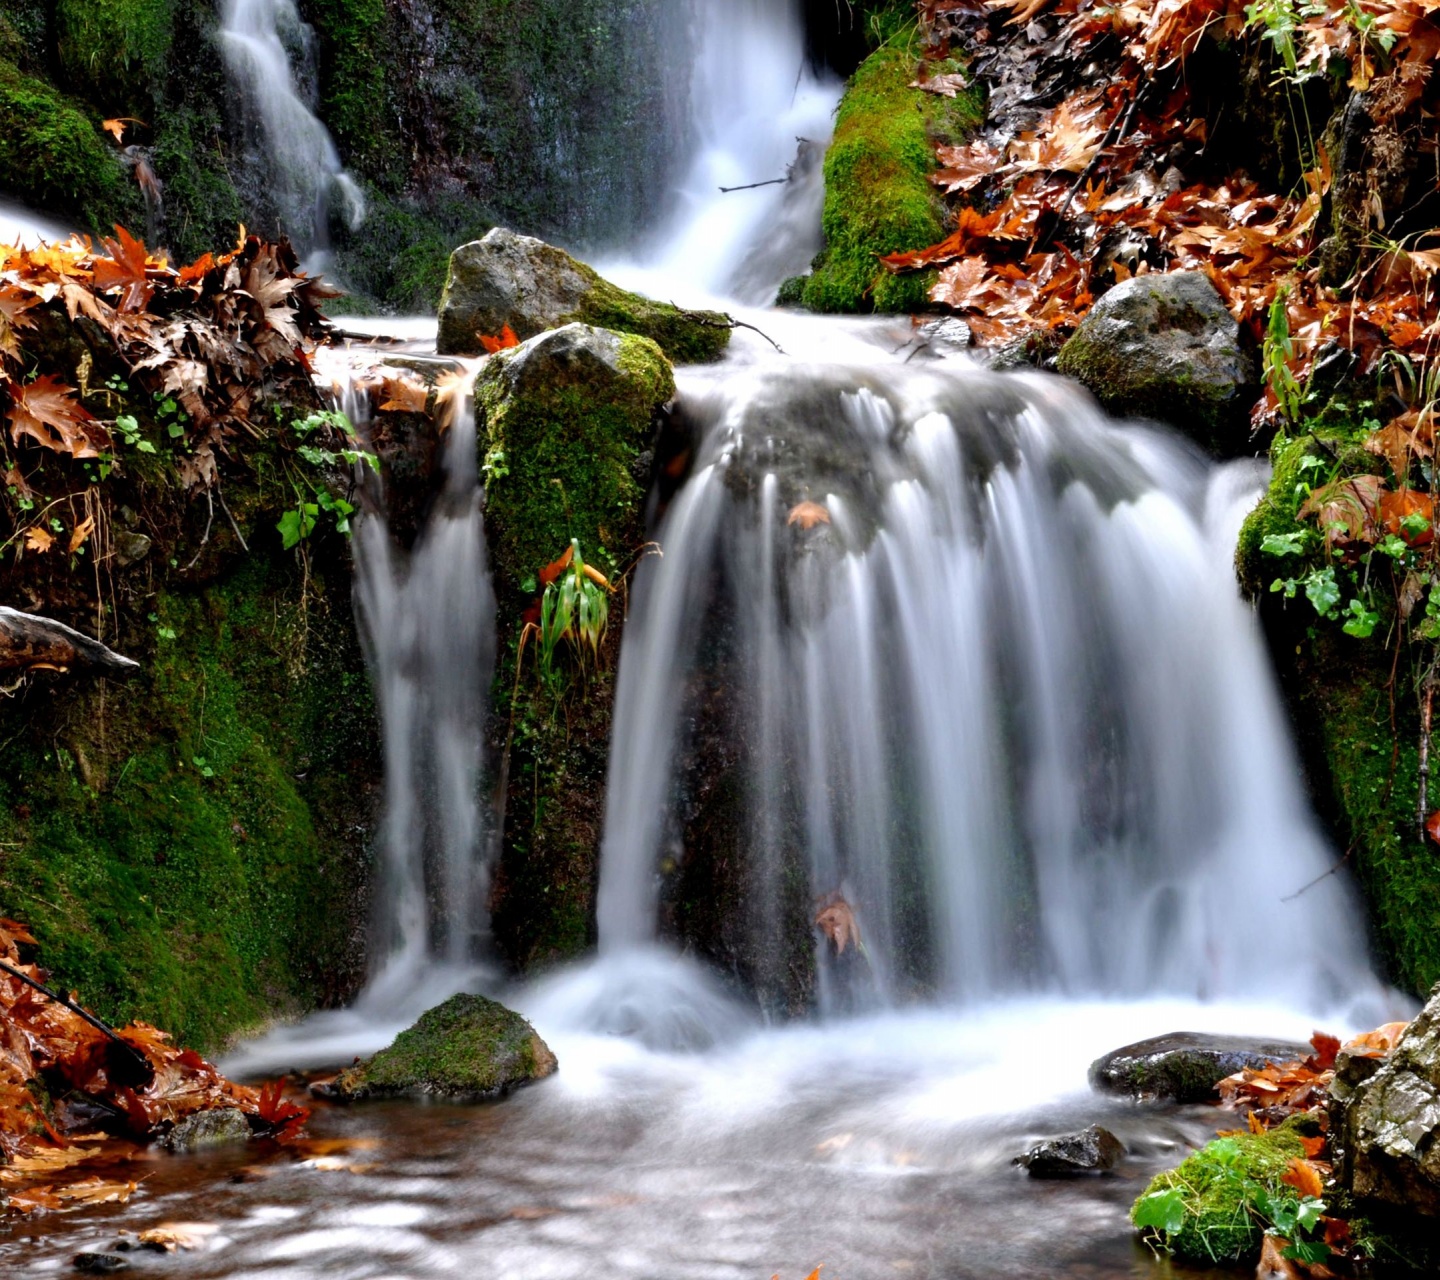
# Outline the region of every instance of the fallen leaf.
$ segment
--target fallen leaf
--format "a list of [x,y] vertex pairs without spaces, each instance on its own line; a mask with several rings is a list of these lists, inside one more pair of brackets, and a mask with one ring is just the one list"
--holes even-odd
[[49,551],[54,542],[54,536],[42,526],[37,525],[29,527],[25,532],[24,537],[26,549],[42,554]]
[[1324,1181],[1315,1164],[1309,1160],[1296,1157],[1292,1159],[1286,1172],[1281,1177],[1281,1182],[1296,1189],[1303,1198],[1321,1198],[1324,1194]]
[[844,899],[837,896],[821,908],[815,918],[814,923],[835,947],[837,955],[843,955],[848,945],[853,942],[858,949],[861,944],[859,930],[852,908]]
[[485,352],[493,354],[501,350],[520,346],[520,340],[508,322],[497,337],[477,333],[477,337]]
[[829,510],[825,505],[808,500],[804,500],[792,507],[788,514],[787,525],[799,525],[801,529],[807,531],[819,524],[830,524],[831,520]]
[[71,555],[75,554],[84,544],[94,531],[95,523],[93,516],[87,516],[72,532],[69,542],[68,550]]
[[86,425],[95,421],[94,417],[73,395],[75,388],[66,385],[53,375],[45,374],[26,384],[10,382],[7,387],[13,404],[8,412],[11,438],[18,445],[22,438],[28,437],[47,449],[79,459],[98,457],[99,453],[87,434]]
[[159,1251],[194,1250],[202,1248],[219,1229],[217,1224],[198,1222],[166,1222],[139,1232],[136,1239],[139,1244]]

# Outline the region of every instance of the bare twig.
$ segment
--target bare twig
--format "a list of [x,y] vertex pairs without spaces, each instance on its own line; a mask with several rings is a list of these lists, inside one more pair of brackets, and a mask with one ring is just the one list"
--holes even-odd
[[153,1068],[140,1050],[117,1034],[110,1026],[77,1004],[0,959],[0,969],[55,1002],[69,1009],[128,1053],[142,1066],[147,1074],[153,1074]]
[[783,185],[789,181],[788,176],[775,179],[732,187],[720,187],[719,192],[728,193],[756,189],[773,185]]
[[221,506],[243,551],[248,554],[250,550],[247,543],[227,505],[221,492],[217,489],[216,493]]
[[726,314],[719,318],[714,315],[684,309],[672,302],[681,315],[692,322],[703,327],[733,329],[742,328],[754,331],[771,344],[778,353],[784,355],[784,350],[774,339],[754,325],[736,319]]

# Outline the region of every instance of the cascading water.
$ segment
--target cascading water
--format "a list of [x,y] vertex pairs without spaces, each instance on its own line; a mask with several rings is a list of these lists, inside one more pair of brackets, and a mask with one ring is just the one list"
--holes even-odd
[[820,214],[824,191],[820,160],[832,129],[831,115],[839,97],[839,84],[817,79],[807,64],[803,27],[797,6],[765,0],[706,0],[696,6],[691,38],[695,48],[690,97],[690,129],[695,156],[682,181],[669,222],[653,240],[654,249],[636,255],[629,264],[613,264],[610,273],[663,298],[678,290],[693,298],[707,295],[756,304],[770,303],[781,280],[804,271],[820,247]]
[[[1160,432],[1111,425],[1070,385],[1037,376],[993,375],[971,365],[800,365],[769,358],[749,369],[686,377],[681,402],[701,443],[695,471],[657,532],[666,556],[643,570],[622,658],[599,901],[601,949],[623,949],[654,939],[663,860],[684,880],[687,859],[711,857],[674,802],[723,686],[722,734],[744,761],[737,852],[745,861],[750,955],[784,959],[784,942],[826,898],[841,900],[856,916],[865,959],[837,966],[819,945],[825,1003],[890,1002],[911,989],[976,1000],[1039,988],[1079,995],[1233,997],[1284,986],[1303,1003],[1324,1007],[1364,987],[1369,971],[1357,913],[1308,814],[1257,628],[1238,598],[1230,558],[1240,515],[1260,484],[1254,468],[1215,470]],[[786,885],[798,867],[809,891],[784,919]],[[1272,959],[1255,967],[1256,938]]]
[[352,227],[358,227],[366,213],[363,196],[353,179],[345,172],[331,136],[299,91],[291,59],[291,51],[308,60],[314,33],[302,20],[293,0],[223,0],[221,38],[226,64],[239,92],[248,144],[258,151],[257,160],[266,177],[268,198],[274,201],[282,226],[311,266],[323,266],[328,240],[328,221],[332,199],[338,198],[341,210]]

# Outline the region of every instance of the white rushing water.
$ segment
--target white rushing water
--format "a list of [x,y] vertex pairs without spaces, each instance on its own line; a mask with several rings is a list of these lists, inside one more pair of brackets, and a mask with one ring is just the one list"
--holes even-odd
[[66,240],[71,233],[50,220],[12,202],[0,200],[0,244],[9,244],[21,247],[33,247],[43,242],[60,242]]
[[799,6],[767,0],[702,0],[693,12],[690,128],[695,154],[682,179],[667,224],[628,260],[606,264],[607,274],[656,297],[690,303],[709,297],[762,305],[772,302],[780,281],[805,271],[820,246],[820,213],[824,195],[821,159],[831,134],[840,84],[816,76],[807,64]]
[[292,50],[308,57],[314,32],[302,20],[293,0],[222,0],[221,42],[226,64],[237,88],[246,126],[263,157],[270,190],[287,233],[309,265],[317,269],[325,265],[329,213],[334,200],[352,227],[358,227],[365,216],[365,203],[359,187],[344,170],[332,137],[299,90],[291,58]]

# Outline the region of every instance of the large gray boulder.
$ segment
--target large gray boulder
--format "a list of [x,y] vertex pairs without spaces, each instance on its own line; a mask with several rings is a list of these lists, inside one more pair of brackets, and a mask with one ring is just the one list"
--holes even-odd
[[621,289],[561,249],[503,228],[494,228],[483,239],[462,245],[453,252],[440,305],[437,350],[441,355],[479,355],[484,349],[480,336],[499,336],[507,325],[522,340],[573,322],[652,338],[675,364],[706,363],[719,359],[728,345],[732,329],[730,318],[718,312],[683,310]]
[[1242,347],[1240,329],[1210,280],[1198,271],[1137,276],[1112,288],[1094,306],[1058,355],[1058,371],[1083,383],[1115,415],[1149,418],[1178,428],[1214,454],[1225,458],[1251,452],[1248,412],[1258,393],[1258,373],[1254,357]]
[[479,995],[461,994],[430,1010],[386,1048],[369,1059],[343,1071],[333,1080],[315,1090],[323,1096],[341,1102],[404,1095],[434,1096],[458,1100],[476,1100],[498,1097],[517,1087],[552,1075],[558,1067],[553,1053],[524,1018],[500,1004]]
[[1187,1103],[1214,1101],[1218,1082],[1244,1069],[1258,1070],[1274,1062],[1302,1060],[1312,1052],[1309,1046],[1290,1042],[1179,1032],[1145,1040],[1116,1050],[1095,1061],[1089,1069],[1089,1081],[1095,1089],[1139,1099]]
[[[1331,1089],[1331,1130],[1338,1182],[1364,1206],[1432,1219],[1440,1217],[1440,989],[1437,985],[1421,1015],[1412,1022],[1389,1055],[1383,1060],[1342,1054]],[[1433,1233],[1436,1224],[1429,1222],[1424,1229]]]

